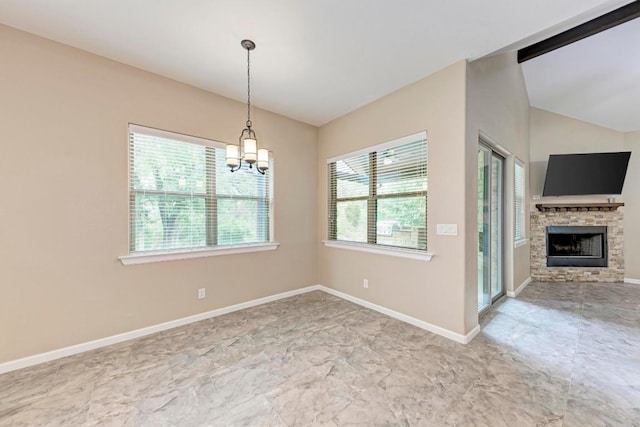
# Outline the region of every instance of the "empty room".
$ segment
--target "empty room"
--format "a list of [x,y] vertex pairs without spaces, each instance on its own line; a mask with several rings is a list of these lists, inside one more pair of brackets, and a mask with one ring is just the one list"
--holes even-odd
[[640,36],[640,0],[437,1],[153,0],[0,0],[0,335],[0,426],[640,426]]

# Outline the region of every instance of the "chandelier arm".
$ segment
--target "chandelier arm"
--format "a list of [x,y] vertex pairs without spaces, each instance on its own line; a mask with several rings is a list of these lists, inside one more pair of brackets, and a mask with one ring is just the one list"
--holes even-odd
[[240,170],[242,166],[242,158],[240,158],[239,161],[238,166],[234,167],[231,167],[230,171],[233,172]]

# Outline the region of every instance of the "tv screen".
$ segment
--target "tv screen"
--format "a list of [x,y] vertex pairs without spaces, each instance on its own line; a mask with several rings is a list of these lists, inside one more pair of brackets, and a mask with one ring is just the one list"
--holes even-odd
[[550,155],[544,185],[543,196],[594,195],[610,195],[621,194],[631,152],[613,152],[607,153],[573,154]]

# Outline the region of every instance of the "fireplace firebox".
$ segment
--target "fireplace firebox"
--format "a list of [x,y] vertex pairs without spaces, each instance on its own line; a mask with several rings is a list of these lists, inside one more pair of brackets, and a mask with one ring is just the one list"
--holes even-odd
[[607,226],[546,226],[547,267],[608,267]]

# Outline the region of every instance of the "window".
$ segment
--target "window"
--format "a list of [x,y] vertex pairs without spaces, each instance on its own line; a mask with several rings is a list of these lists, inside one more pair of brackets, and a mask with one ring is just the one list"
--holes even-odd
[[426,250],[427,198],[427,147],[426,132],[385,143],[362,152],[354,153],[329,160],[329,213],[328,240],[363,243],[413,249]]
[[516,242],[525,240],[525,212],[526,214],[525,205],[525,171],[523,163],[516,159],[515,164],[515,172],[514,176],[515,180],[515,205],[514,209],[515,213],[515,218],[514,222],[515,226],[515,230],[514,234]]
[[201,249],[223,246],[270,242],[272,194],[271,173],[259,174],[253,169],[242,169],[233,173],[225,165],[225,145],[217,142],[138,126],[129,125],[130,235],[130,252],[179,251]]

